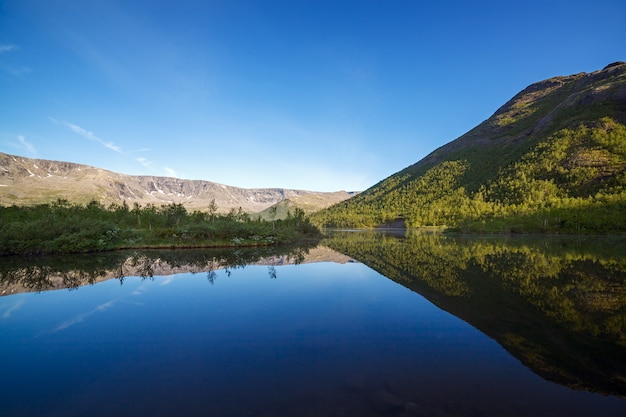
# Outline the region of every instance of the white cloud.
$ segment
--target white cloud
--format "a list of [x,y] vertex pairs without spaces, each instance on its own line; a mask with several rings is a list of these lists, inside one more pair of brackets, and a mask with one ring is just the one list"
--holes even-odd
[[151,161],[143,157],[139,157],[135,159],[142,165],[147,168],[151,168]]
[[85,138],[99,143],[105,147],[118,153],[123,153],[122,149],[118,146],[111,142],[108,142],[103,140],[97,136],[92,132],[72,123],[64,122],[66,126],[76,133]]
[[147,152],[151,150],[150,148],[141,148],[139,149],[131,150],[127,151],[128,154],[132,153],[143,152]]
[[[126,150],[112,142],[106,141],[99,137],[91,131],[88,130],[76,124],[67,122],[68,121],[60,122],[48,115],[48,119],[55,124],[62,124],[64,125],[75,133],[89,140],[96,142],[109,149],[119,154],[128,155],[134,154],[140,152],[146,152],[151,150],[148,148],[143,148],[132,150]],[[153,170],[153,165],[151,161],[144,157],[139,156],[134,158],[138,162],[145,168]],[[176,172],[167,168],[166,169],[171,175],[176,176]]]
[[16,45],[0,45],[0,53],[8,52],[12,50],[16,50],[20,48]]
[[21,135],[20,134],[17,138],[20,143],[22,148],[28,152],[33,154],[37,152],[35,148],[31,143],[27,142],[25,136]]
[[168,176],[174,177],[178,177],[178,173],[175,170],[168,167],[164,167],[164,169],[166,172]]

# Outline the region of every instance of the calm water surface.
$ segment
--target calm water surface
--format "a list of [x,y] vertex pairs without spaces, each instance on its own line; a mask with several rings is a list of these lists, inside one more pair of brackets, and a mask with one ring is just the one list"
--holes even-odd
[[[403,279],[391,280],[377,271],[392,269],[399,256],[367,249],[370,237],[346,250],[344,236],[329,244],[349,256],[317,258],[316,262],[278,266],[259,265],[148,277],[126,276],[124,280],[112,279],[71,290],[20,293],[0,298],[0,351],[3,361],[0,376],[0,416],[12,416],[476,416],[626,416],[626,401],[617,393],[594,393],[560,384],[538,375],[493,338],[476,329],[473,324],[441,309],[401,280],[412,280],[409,269],[396,271]],[[444,291],[425,295],[443,299],[452,296]],[[373,256],[368,267],[364,253]]]

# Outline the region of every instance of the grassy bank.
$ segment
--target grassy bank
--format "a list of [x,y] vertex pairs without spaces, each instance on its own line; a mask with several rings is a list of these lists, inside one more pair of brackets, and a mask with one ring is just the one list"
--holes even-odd
[[267,221],[252,218],[241,210],[232,210],[227,214],[218,214],[216,208],[207,212],[189,212],[179,203],[159,207],[150,205],[144,207],[136,205],[132,208],[125,204],[105,207],[94,201],[86,205],[72,204],[62,199],[54,203],[27,207],[0,207],[0,254],[71,253],[103,251],[126,248],[157,248],[263,246],[288,243],[315,237],[319,234],[318,229],[312,225],[301,210],[297,210],[285,220]]

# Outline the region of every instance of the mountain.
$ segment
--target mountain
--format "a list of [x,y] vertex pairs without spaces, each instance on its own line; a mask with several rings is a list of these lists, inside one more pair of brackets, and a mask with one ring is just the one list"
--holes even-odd
[[208,208],[214,199],[218,212],[224,212],[241,207],[246,212],[252,213],[261,211],[287,198],[308,197],[311,201],[322,200],[326,206],[350,197],[350,193],[340,191],[332,193],[274,188],[244,189],[201,180],[189,180],[165,177],[126,175],[80,164],[28,158],[0,153],[0,205],[28,205],[48,203],[62,198],[74,203],[87,203],[94,200],[106,205],[126,203],[131,206],[137,203],[143,206],[150,204],[159,206],[172,203],[181,204],[191,210],[203,210]]
[[455,140],[439,148],[418,162],[387,178],[356,196],[313,216],[319,224],[338,227],[371,227],[400,221],[411,227],[446,226],[465,231],[509,232],[522,231],[579,232],[583,231],[626,232],[626,66],[626,62],[616,62],[599,71],[551,78],[531,85],[513,97],[485,121]]
[[[306,194],[296,195],[286,198],[258,213],[263,220],[282,219],[287,217],[288,213],[293,214],[296,209],[300,209],[306,214],[311,214],[328,207],[338,202],[346,199],[344,190],[339,192],[323,194]],[[355,192],[348,192],[349,197],[358,194]]]

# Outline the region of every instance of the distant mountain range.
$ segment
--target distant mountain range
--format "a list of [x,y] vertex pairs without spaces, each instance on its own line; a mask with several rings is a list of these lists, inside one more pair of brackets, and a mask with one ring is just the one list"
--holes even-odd
[[354,193],[342,191],[334,192],[321,192],[275,188],[247,189],[224,185],[208,181],[149,176],[135,176],[122,174],[80,164],[28,158],[0,153],[0,205],[29,205],[47,203],[62,199],[75,203],[85,204],[93,200],[97,201],[104,205],[127,203],[131,207],[136,203],[143,206],[150,204],[159,206],[172,203],[181,204],[191,210],[205,210],[214,200],[219,212],[224,212],[241,207],[245,212],[254,213],[262,211],[286,199],[302,202],[297,206],[308,212],[315,211],[351,197]]
[[531,85],[513,97],[485,121],[457,139],[437,149],[418,162],[396,173],[354,197],[317,213],[313,218],[319,224],[338,227],[373,227],[386,224],[405,224],[410,227],[443,226],[465,231],[504,232],[526,231],[559,232],[597,231],[603,233],[626,232],[626,62],[615,62],[598,71],[551,78]]

